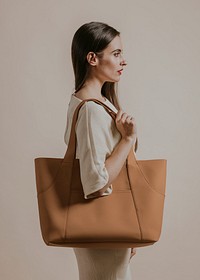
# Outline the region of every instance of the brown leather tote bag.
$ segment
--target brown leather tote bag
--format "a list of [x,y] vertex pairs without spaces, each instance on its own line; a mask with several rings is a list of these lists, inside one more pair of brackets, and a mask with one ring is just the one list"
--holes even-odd
[[112,183],[113,191],[110,195],[89,199],[85,199],[81,182],[79,160],[75,158],[76,142],[75,126],[81,106],[86,102],[91,100],[103,106],[114,120],[117,114],[103,103],[96,99],[85,99],[77,107],[74,113],[69,141],[66,153],[64,158],[49,158],[39,157],[34,159],[40,225],[43,239],[47,246],[55,246],[89,248],[126,248],[141,247],[151,245],[158,241],[160,237],[162,225],[166,183],[166,175],[167,159],[136,160],[133,149],[132,148],[120,172],[117,177]]

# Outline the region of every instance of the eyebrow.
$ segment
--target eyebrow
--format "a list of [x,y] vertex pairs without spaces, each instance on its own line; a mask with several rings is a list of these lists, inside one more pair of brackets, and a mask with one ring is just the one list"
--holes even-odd
[[122,50],[120,49],[115,49],[115,50],[110,53],[112,53],[116,51],[122,52]]

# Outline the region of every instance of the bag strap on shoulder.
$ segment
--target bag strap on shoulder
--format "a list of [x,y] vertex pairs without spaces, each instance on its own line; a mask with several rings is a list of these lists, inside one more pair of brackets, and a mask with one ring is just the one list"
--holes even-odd
[[[86,99],[81,102],[77,107],[75,110],[72,121],[71,130],[68,145],[68,147],[64,157],[64,162],[68,161],[70,158],[71,160],[75,159],[76,141],[75,128],[76,122],[78,118],[78,114],[80,109],[83,105],[85,102],[90,101],[94,101],[94,102],[99,104],[102,105],[112,118],[115,120],[116,116],[116,113],[108,106],[104,103],[100,101],[97,99],[89,98],[91,99]],[[137,138],[136,140],[135,147],[135,152],[137,149]]]

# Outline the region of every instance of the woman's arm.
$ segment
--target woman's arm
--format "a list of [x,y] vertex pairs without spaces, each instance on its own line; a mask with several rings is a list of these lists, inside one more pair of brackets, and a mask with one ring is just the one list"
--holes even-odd
[[120,171],[123,166],[126,159],[133,145],[135,146],[137,138],[137,130],[135,121],[134,117],[131,116],[124,112],[121,109],[117,112],[115,120],[115,124],[118,130],[121,134],[121,139],[109,157],[107,158],[105,162],[105,166],[109,175],[109,179],[106,185],[101,189],[96,192],[94,192],[95,195],[100,196],[101,196],[115,179],[118,175]]
[[105,162],[105,166],[108,172],[109,176],[109,178],[108,182],[103,188],[93,194],[101,196],[115,179],[118,175],[128,155],[131,148],[132,148],[133,144],[134,143],[132,138],[122,138],[116,146],[111,155],[107,158]]

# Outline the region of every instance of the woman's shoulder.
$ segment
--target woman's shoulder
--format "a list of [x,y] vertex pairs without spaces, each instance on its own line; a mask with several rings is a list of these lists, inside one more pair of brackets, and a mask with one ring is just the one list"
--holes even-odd
[[[98,112],[103,112],[104,114],[102,115],[109,114],[106,111],[106,110],[102,104],[96,103],[95,101],[89,100],[91,101],[87,101],[81,106],[80,111],[83,112],[85,111],[96,114],[96,116]],[[105,97],[105,99],[103,103],[111,109],[116,113],[118,111],[114,105]],[[77,107],[83,100],[84,99],[80,99],[73,94],[72,93],[71,98],[72,103],[76,105]]]

